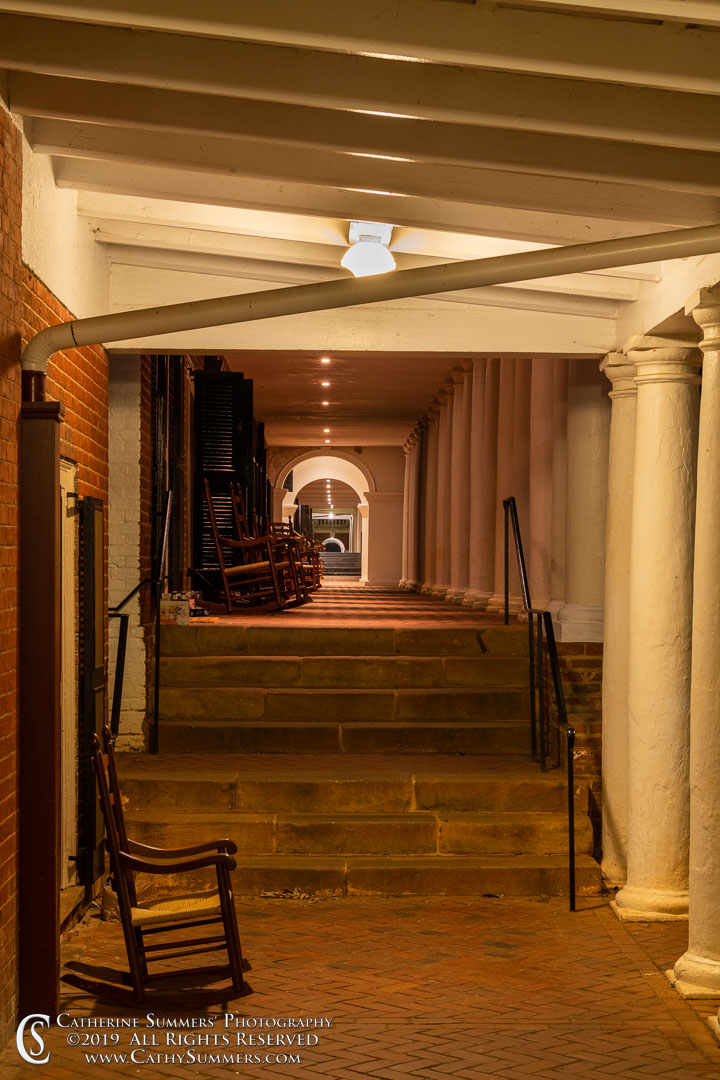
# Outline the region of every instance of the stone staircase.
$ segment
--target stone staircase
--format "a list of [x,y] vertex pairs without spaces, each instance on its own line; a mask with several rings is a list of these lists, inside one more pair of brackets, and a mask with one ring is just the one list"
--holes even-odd
[[[559,895],[567,891],[566,790],[562,772],[542,773],[528,761],[526,628],[430,628],[195,625],[162,629],[160,756],[122,755],[121,778],[133,834],[138,839],[172,846],[223,835],[236,841],[239,851],[238,894],[301,892],[320,895],[431,894]],[[587,813],[587,789],[576,788],[579,892],[598,892],[601,878],[592,853],[592,829]]]
[[361,553],[345,552],[320,552],[325,575],[330,576],[337,576],[360,577],[361,571]]

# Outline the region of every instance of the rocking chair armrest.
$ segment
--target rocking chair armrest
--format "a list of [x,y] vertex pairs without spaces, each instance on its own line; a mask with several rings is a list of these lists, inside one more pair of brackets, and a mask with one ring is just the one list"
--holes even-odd
[[175,848],[158,848],[143,844],[132,840],[128,840],[128,854],[136,856],[143,856],[155,860],[162,860],[197,855],[208,852],[225,852],[231,855],[237,853],[237,845],[229,839],[214,840],[194,845]]
[[125,851],[120,851],[119,857],[125,868],[135,872],[141,872],[153,874],[166,874],[177,873],[212,867],[225,867],[229,870],[235,869],[237,864],[233,856],[225,853],[219,853],[183,858],[179,861],[175,862],[158,861],[140,858]]
[[265,537],[243,539],[241,540],[233,539],[220,536],[218,539],[221,545],[237,549],[249,549],[255,547],[266,547],[269,538]]

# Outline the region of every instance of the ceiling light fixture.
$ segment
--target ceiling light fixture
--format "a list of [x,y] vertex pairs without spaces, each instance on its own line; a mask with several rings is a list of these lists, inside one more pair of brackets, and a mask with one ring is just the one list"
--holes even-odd
[[324,364],[329,364],[331,361],[329,357],[322,357],[319,361]]
[[350,247],[341,260],[341,265],[356,277],[370,276],[390,272],[396,268],[396,263],[388,248],[392,235],[393,226],[388,224],[362,221],[350,221],[349,238]]
[[330,382],[328,381],[324,381],[320,384],[324,387],[328,387],[330,386]]
[[322,406],[329,406],[329,401],[322,401]]
[[329,434],[331,429],[327,428],[324,428],[323,431],[325,434]]

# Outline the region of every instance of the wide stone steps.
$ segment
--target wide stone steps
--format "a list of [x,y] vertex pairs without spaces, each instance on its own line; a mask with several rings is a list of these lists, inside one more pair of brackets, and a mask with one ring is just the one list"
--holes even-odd
[[492,753],[527,755],[530,741],[527,723],[504,721],[477,723],[467,721],[453,722],[332,722],[317,720],[284,722],[165,719],[160,728],[160,749],[162,753],[220,752],[254,754],[420,754],[484,755]]
[[203,656],[161,657],[161,684],[167,688],[262,687],[268,689],[402,689],[409,688],[490,689],[526,688],[528,677],[527,661],[524,657],[478,656],[281,656]]
[[475,657],[522,657],[527,655],[528,632],[526,627],[488,627],[426,628],[394,626],[370,626],[366,627],[261,625],[251,624],[245,625],[198,625],[163,627],[161,631],[161,653],[163,657],[276,656],[294,658],[300,656],[344,657],[355,656],[443,657],[448,656]]
[[[567,792],[562,771],[544,773],[528,761],[527,627],[445,625],[304,625],[267,619],[243,625],[221,623],[162,628],[160,756],[128,755],[121,759],[121,782],[132,835],[142,842],[172,847],[227,836],[238,845],[237,894],[375,895],[430,894],[559,895],[567,893]],[[580,894],[600,891],[600,871],[592,856],[593,840],[586,787],[575,789],[577,881]]]
[[[567,890],[566,788],[560,773],[543,774],[510,758],[475,758],[355,755],[287,758],[261,754],[244,756],[208,755],[121,755],[121,780],[131,835],[144,843],[175,846],[226,835],[239,846],[236,888],[239,895],[279,892],[337,895],[463,894],[560,895]],[[579,891],[587,893],[599,890],[599,869],[589,854],[592,843],[590,821],[579,812],[576,842]],[[583,811],[588,793],[580,786],[575,793],[578,810]]]
[[[286,855],[471,855],[565,854],[567,850],[567,816],[561,813],[515,812],[444,813],[418,812],[398,814],[309,814],[206,813],[174,811],[167,813],[144,812],[133,815],[133,837],[141,842],[170,847],[227,837],[235,841],[242,856],[271,854]],[[580,817],[576,834],[576,852],[587,855],[592,854],[593,838],[589,819]]]

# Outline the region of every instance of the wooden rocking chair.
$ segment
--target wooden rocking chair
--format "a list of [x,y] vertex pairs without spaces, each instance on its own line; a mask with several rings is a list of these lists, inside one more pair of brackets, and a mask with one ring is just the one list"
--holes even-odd
[[[287,562],[277,562],[269,537],[252,537],[240,539],[233,539],[222,536],[219,531],[209,484],[205,478],[204,488],[228,614],[240,607],[245,608],[254,603],[265,603],[281,609],[286,605],[288,595],[282,590],[280,575],[289,568]],[[226,565],[225,553],[241,557],[236,565]]]
[[[200,986],[227,973],[228,965],[186,968],[154,974],[148,973],[148,962],[212,952],[226,948],[233,988],[237,995],[243,990],[242,957],[229,872],[237,867],[233,855],[237,850],[235,843],[226,839],[173,849],[154,848],[128,839],[124,820],[110,728],[103,727],[103,747],[94,733],[92,757],[105,826],[106,840],[121,918],[135,1000],[142,1004],[146,985],[178,977],[198,976]],[[215,867],[217,882],[215,890],[138,902],[134,874],[168,875]],[[145,937],[222,923],[223,934],[215,936],[185,937],[179,941],[162,941],[157,944],[145,944]]]
[[[289,595],[294,595],[295,606],[310,601],[308,581],[300,548],[292,532],[278,534],[275,523],[269,523],[268,536],[264,538],[270,541],[284,590]],[[240,484],[230,483],[231,503],[237,536],[241,540],[257,538],[257,520],[254,514],[251,522],[248,517],[244,498]]]

